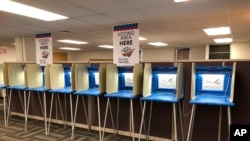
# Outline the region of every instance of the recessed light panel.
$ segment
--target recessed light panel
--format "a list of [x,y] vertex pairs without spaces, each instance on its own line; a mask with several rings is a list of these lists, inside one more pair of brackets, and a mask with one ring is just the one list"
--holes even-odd
[[155,46],[167,46],[168,44],[160,42],[151,42],[147,44],[149,44]]
[[39,9],[35,7],[30,6],[16,2],[8,0],[0,0],[0,11],[3,11],[20,15],[29,17],[46,21],[53,21],[58,20],[67,19],[68,17],[54,13],[40,9]]
[[73,40],[66,39],[64,40],[58,40],[56,41],[66,43],[75,44],[88,44],[88,42],[81,41]]
[[113,46],[111,45],[100,45],[97,47],[106,48],[113,48]]
[[147,40],[147,39],[143,37],[139,37],[139,39],[140,41]]
[[220,35],[224,35],[231,34],[230,28],[228,27],[219,27],[217,28],[211,28],[203,29],[203,30],[207,35],[211,36]]
[[58,49],[66,50],[70,50],[74,51],[81,50],[80,48],[66,47],[61,47]]
[[190,0],[174,0],[175,3],[184,2],[188,1]]
[[213,42],[220,43],[230,43],[234,40],[231,38],[218,38],[213,40],[215,41]]

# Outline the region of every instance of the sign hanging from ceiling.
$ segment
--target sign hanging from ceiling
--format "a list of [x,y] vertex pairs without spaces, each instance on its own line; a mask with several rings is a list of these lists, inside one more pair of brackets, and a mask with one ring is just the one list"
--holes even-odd
[[119,66],[134,66],[134,64],[139,63],[139,23],[131,23],[129,24],[117,25],[113,27],[113,47],[114,45],[113,54],[113,62]]
[[52,38],[51,33],[44,33],[40,34],[37,34],[35,35],[36,39],[35,38],[36,42],[36,63],[39,64],[41,65],[39,66],[45,66],[47,64],[51,64],[53,63],[53,59],[52,44]]

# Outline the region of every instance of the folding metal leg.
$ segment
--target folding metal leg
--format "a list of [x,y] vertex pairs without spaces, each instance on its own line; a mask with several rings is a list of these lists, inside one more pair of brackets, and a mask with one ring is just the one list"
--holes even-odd
[[132,135],[133,141],[135,140],[134,126],[134,119],[133,106],[133,101],[131,98],[130,103],[130,107],[131,115],[132,125],[132,129],[133,137]]
[[183,127],[182,114],[180,102],[178,104],[179,109],[179,113],[180,123],[181,131],[182,141],[184,141],[184,136]]
[[18,92],[21,104],[23,111],[25,112],[24,104],[22,98],[20,91],[19,89]]
[[141,122],[140,125],[140,129],[139,134],[138,141],[140,141],[141,137],[142,128],[144,121],[145,111],[146,105],[146,101],[144,101],[142,112]]
[[73,121],[72,126],[72,133],[71,140],[74,140],[74,136],[75,122],[76,116],[78,105],[79,95],[77,95],[76,101],[75,110],[74,117],[72,123]]
[[[54,95],[54,93],[52,93],[51,101],[50,110],[49,120],[48,129],[47,130],[49,136],[51,122],[51,117],[53,105]],[[60,100],[58,94],[57,96],[58,102],[61,114],[63,120],[64,122],[64,119],[61,105]]]
[[[105,130],[106,122],[108,111],[109,109],[110,112],[111,120],[114,131],[114,134],[118,133],[118,129],[119,128],[115,129],[114,124],[113,115],[110,102],[110,98],[108,98],[106,106],[105,116],[104,121],[103,129],[102,140],[104,139]],[[117,121],[118,123],[119,115],[119,108],[117,110]],[[117,101],[117,106],[119,107],[119,101]],[[118,126],[119,125],[115,126],[118,127]]]
[[87,110],[85,101],[84,96],[80,96],[82,97],[82,101],[85,114],[85,116],[88,127],[89,133],[91,130],[91,125],[89,121],[89,117],[87,113],[88,113]]
[[[6,122],[7,120],[6,124],[8,127],[8,123],[10,114],[10,108],[12,93],[12,89],[10,89],[10,95],[8,105],[8,111],[7,118]],[[23,103],[24,105],[21,95],[20,90],[18,90],[18,92],[21,104],[22,107],[25,114],[26,109],[25,111],[25,109]]]
[[[79,100],[79,95],[77,95],[75,109],[74,116],[72,116],[72,120],[71,118],[72,124],[72,133],[71,140],[74,140],[74,133],[75,127],[75,123],[77,112]],[[84,98],[85,97],[81,96],[82,97],[82,101],[85,115],[86,120],[88,125],[89,125],[89,121],[86,108]],[[88,129],[90,132],[90,125]],[[73,108],[70,110],[73,111]],[[73,115],[73,113],[71,114]]]
[[30,98],[30,93],[29,91],[28,98],[27,100],[26,97],[26,91],[24,91],[24,100],[25,110],[24,115],[25,113],[25,131],[27,131],[27,127],[28,115],[29,106]]
[[8,127],[8,123],[10,114],[10,109],[11,107],[10,106],[12,94],[12,89],[10,89],[10,92],[8,102],[8,110],[6,123]]
[[221,135],[221,125],[222,111],[222,107],[220,105],[219,112],[219,118],[218,131],[218,141],[220,141]]
[[[119,107],[120,103],[119,105],[120,101],[118,97],[117,102],[117,111],[116,124],[116,133],[114,130],[115,135],[118,135],[118,131],[119,125],[118,127],[119,123],[119,109],[120,105]],[[110,112],[111,110],[111,106],[109,106],[110,108]],[[112,119],[112,115],[111,113],[111,117]],[[113,125],[115,124],[113,123],[112,123]],[[113,128],[115,129],[114,126]],[[112,120],[113,122],[113,119]]]
[[40,93],[38,91],[38,96],[39,102],[43,116],[44,116],[44,110],[42,104]]
[[192,139],[193,126],[195,115],[196,105],[194,104],[193,103],[192,108],[190,120],[189,128],[187,137],[187,141],[191,141]]
[[66,124],[66,122],[64,117],[62,108],[60,100],[58,93],[57,96],[59,107],[61,114],[62,119],[64,122],[64,127]]
[[43,99],[44,105],[43,104],[44,108],[44,116],[45,130],[45,135],[48,135],[48,131],[47,122],[47,112],[46,108],[47,110],[46,99],[46,94],[44,91],[43,95]]
[[177,141],[178,141],[177,131],[177,127],[176,114],[176,105],[177,104],[173,103],[173,121],[172,121],[174,125],[174,140]]
[[98,108],[97,106],[98,110],[98,118],[99,132],[99,140],[102,141],[102,137],[101,133],[102,135],[101,129],[101,125],[100,112],[100,107],[99,96],[97,96],[97,100]]
[[52,110],[54,97],[54,93],[52,93],[51,98],[50,112],[49,117],[49,122],[47,132],[48,136],[50,131],[51,118]]
[[74,140],[74,124],[73,119],[74,121],[73,117],[74,119],[73,115],[73,111],[72,102],[72,96],[70,93],[70,110],[71,116],[71,120],[72,126],[71,124],[72,128],[72,133],[71,140]]
[[153,103],[151,100],[150,105],[150,110],[149,117],[148,126],[148,130],[146,136],[146,140],[148,141],[149,139],[150,130],[151,126],[151,122],[152,114]]
[[230,135],[230,131],[231,119],[231,108],[229,107],[227,107],[228,121],[228,135]]
[[1,91],[3,98],[4,114],[4,122],[6,128],[7,126],[7,124],[6,117],[7,119],[6,114],[6,89],[4,88],[2,88]]
[[105,132],[106,120],[107,119],[108,107],[110,102],[110,98],[108,98],[106,105],[105,117],[104,118],[103,132],[101,140],[103,141]]
[[67,105],[66,94],[64,94],[64,114],[65,120],[64,125],[67,125]]

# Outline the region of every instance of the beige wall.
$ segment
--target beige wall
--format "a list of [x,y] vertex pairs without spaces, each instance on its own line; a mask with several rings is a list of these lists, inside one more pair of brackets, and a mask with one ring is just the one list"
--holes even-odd
[[24,47],[24,61],[31,61],[36,62],[36,53],[35,38],[33,37],[24,37],[24,43],[23,41]]
[[8,47],[7,53],[5,54],[0,54],[0,63],[7,62],[15,62],[16,60],[16,49],[13,47]]
[[80,52],[76,52],[75,55],[75,60],[73,61],[89,61],[89,59],[112,59],[113,57],[113,52],[112,50],[108,50],[106,51],[92,51]]
[[[144,49],[143,50],[143,61],[147,62],[148,61],[173,61],[175,56],[175,48],[169,47],[163,47],[165,48]],[[96,51],[74,52],[69,52],[67,53],[68,57],[68,61],[89,61],[89,59],[112,59],[113,57],[113,53],[112,49],[108,49],[106,50],[100,51]],[[244,42],[240,43],[232,43],[231,46],[231,59],[250,59],[250,42]],[[25,46],[24,51],[24,61],[34,61],[36,60],[35,47],[35,41],[34,37],[22,37],[23,45]],[[206,46],[202,47],[190,47],[191,51],[191,60],[199,60],[206,59],[207,54],[208,54]],[[13,48],[8,51],[11,53],[5,56],[9,55],[14,57],[1,57],[2,55],[0,57],[1,61],[4,60],[9,60],[13,61],[17,60],[18,56],[14,54],[10,54],[15,52],[15,48]],[[16,48],[16,53],[17,51],[18,53],[18,48]]]
[[204,47],[200,46],[202,47],[193,47],[189,48],[191,49],[191,60],[201,60],[205,59],[206,49],[205,45]]
[[151,62],[164,61],[173,61],[175,56],[174,57],[175,51],[175,49],[173,48],[157,48],[153,49],[143,49],[143,61],[145,62],[149,62],[153,61]]
[[[170,48],[166,47],[168,48],[163,48],[147,49],[143,49],[143,59],[142,61],[146,62],[169,61],[173,61],[175,56],[175,48]],[[71,61],[89,61],[89,59],[112,59],[113,57],[113,52],[112,50],[108,50],[106,51],[96,51],[78,52],[72,52],[68,53],[68,60]],[[205,47],[192,47],[191,50],[191,58],[192,60],[196,60],[205,59]]]
[[231,59],[250,59],[250,42],[245,42],[241,43],[232,43],[231,46]]

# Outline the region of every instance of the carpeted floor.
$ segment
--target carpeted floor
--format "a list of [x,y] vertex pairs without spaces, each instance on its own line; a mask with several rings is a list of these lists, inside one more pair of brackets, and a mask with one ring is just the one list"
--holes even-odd
[[[9,123],[8,127],[4,127],[3,111],[4,110],[0,109],[0,141],[70,141],[71,139],[71,126],[66,126],[59,124],[52,123],[51,126],[50,131],[50,135],[46,136],[45,134],[44,125],[44,121],[36,120],[32,119],[28,119],[28,129],[26,132],[24,129],[24,118],[22,117],[16,116],[12,116],[10,120],[9,119]],[[97,131],[93,131],[89,132],[87,129],[77,128],[75,130],[75,141],[99,141],[99,132]],[[130,141],[133,139],[130,137],[123,136],[117,135],[119,136],[114,136],[114,134],[105,133],[105,137],[104,140],[107,141]]]

